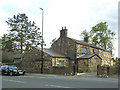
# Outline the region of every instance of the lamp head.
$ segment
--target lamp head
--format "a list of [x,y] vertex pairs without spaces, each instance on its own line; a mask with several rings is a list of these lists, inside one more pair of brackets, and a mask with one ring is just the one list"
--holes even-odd
[[44,10],[42,8],[39,9]]

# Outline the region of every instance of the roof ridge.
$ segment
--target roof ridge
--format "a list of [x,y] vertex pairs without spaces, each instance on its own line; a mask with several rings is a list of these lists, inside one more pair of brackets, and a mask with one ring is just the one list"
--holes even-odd
[[91,44],[91,43],[80,40],[74,39],[75,38],[66,37],[68,38],[76,41],[83,42],[87,44],[89,44],[93,45],[95,44]]
[[[69,57],[67,56],[62,53],[55,50],[51,48],[45,48],[44,47],[43,52],[49,54],[50,56],[57,57],[64,57],[62,58],[67,57],[65,58]],[[38,47],[38,48],[35,49],[41,50],[42,49]]]
[[102,48],[93,44],[80,40],[74,39],[75,38],[66,37],[68,38],[75,41],[76,43],[80,43],[85,45],[85,44],[90,46],[93,47],[104,50],[105,51],[109,51],[107,50]]

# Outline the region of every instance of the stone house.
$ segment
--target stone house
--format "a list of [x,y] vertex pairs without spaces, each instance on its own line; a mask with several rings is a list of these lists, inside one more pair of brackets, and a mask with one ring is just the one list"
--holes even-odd
[[[69,62],[69,57],[66,56],[60,53],[55,51],[52,49],[45,49],[44,47],[43,52],[44,52],[43,56],[44,60],[43,64],[44,62],[43,67],[44,67],[43,69],[43,73],[47,73],[51,74],[49,73],[53,74],[51,73],[57,74],[72,73],[73,73],[73,67],[70,61]],[[24,69],[28,72],[35,73],[40,73],[41,71],[41,49],[39,48],[33,48],[33,49],[25,53],[23,59],[22,57],[22,62],[20,63],[20,67]]]
[[[53,73],[60,74],[69,73],[73,73],[82,71],[87,72],[92,72],[97,71],[97,65],[102,65],[106,64],[113,65],[112,61],[111,60],[111,56],[110,52],[94,45],[89,43],[87,37],[84,38],[84,41],[77,40],[72,38],[69,38],[67,35],[67,31],[66,26],[64,29],[60,30],[60,37],[52,44],[50,49],[43,49],[44,57],[43,55],[44,60],[43,69],[43,73]],[[20,64],[20,66],[26,70],[28,72],[36,72],[40,73],[41,67],[41,49],[37,47],[36,47],[30,51],[26,52],[24,55]]]
[[72,61],[76,60],[76,62],[74,62],[78,65],[76,66],[77,68],[77,72],[81,71],[81,70],[89,72],[94,71],[98,70],[97,69],[97,65],[102,65],[106,64],[113,65],[113,63],[111,59],[111,55],[109,51],[106,50],[101,48],[89,43],[88,40],[87,36],[86,38],[85,36],[84,41],[77,40],[72,38],[69,38],[67,35],[67,29],[65,28],[66,29],[62,29],[60,32],[60,36],[56,42],[52,44],[52,49],[53,49],[64,54],[65,55],[70,57],[70,59],[74,60]]

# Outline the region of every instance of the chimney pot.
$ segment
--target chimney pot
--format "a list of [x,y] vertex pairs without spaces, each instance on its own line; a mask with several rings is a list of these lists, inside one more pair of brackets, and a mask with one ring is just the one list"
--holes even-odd
[[65,29],[66,31],[66,27],[65,25]]
[[66,26],[61,28],[63,29],[61,30],[60,31],[60,37],[67,37],[67,31]]

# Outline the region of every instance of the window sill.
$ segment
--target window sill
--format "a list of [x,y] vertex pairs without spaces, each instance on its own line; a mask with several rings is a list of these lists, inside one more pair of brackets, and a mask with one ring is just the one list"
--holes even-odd
[[68,66],[53,66],[53,68],[66,68]]

